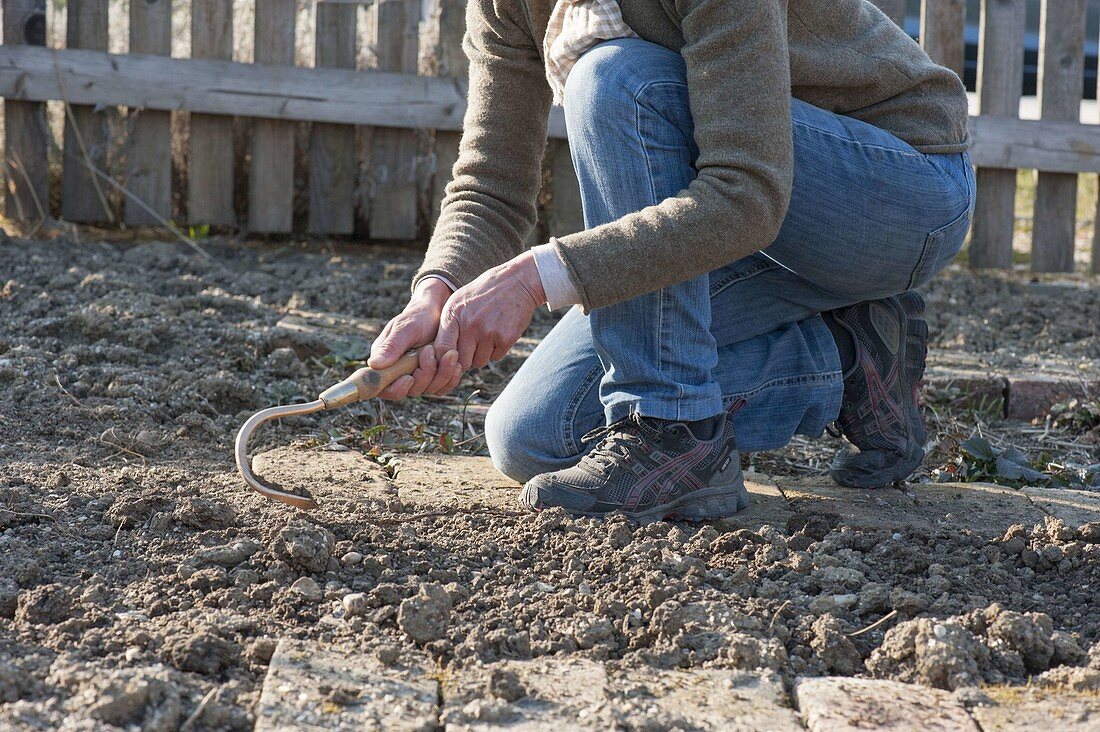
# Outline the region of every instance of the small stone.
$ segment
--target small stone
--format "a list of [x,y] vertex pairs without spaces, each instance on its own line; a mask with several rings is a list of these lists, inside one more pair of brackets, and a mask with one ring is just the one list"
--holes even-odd
[[361,553],[354,551],[350,551],[341,556],[341,563],[345,566],[352,566],[360,564],[363,560],[363,556]]
[[301,596],[306,600],[310,602],[318,602],[322,599],[323,593],[320,587],[316,581],[309,577],[301,577],[291,585],[291,591]]
[[443,638],[450,623],[451,608],[451,599],[447,592],[438,583],[422,583],[416,596],[406,598],[400,605],[397,619],[398,627],[416,642],[425,643]]
[[849,593],[847,594],[842,594],[834,595],[833,599],[835,604],[837,607],[847,609],[856,606],[859,599],[858,595]]
[[367,596],[363,593],[356,592],[345,595],[342,599],[342,603],[347,617],[354,617],[364,615],[369,608]]

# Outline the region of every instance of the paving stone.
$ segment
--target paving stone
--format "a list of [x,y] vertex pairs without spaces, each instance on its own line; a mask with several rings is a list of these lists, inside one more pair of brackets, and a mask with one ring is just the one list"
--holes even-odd
[[791,708],[780,678],[775,674],[761,675],[729,670],[707,669],[658,671],[647,669],[627,669],[611,675],[611,686],[619,719],[629,728],[638,728],[638,720],[645,719],[651,729],[720,730],[734,732],[755,732],[759,730],[774,732],[798,732],[803,729],[796,712]]
[[600,730],[609,728],[612,712],[607,702],[607,675],[603,665],[589,660],[540,658],[529,661],[507,661],[485,666],[462,669],[444,681],[442,720],[447,731],[486,730],[504,727],[510,730],[557,732],[562,729]]
[[978,728],[963,707],[956,702],[949,693],[942,690],[890,681],[840,677],[798,678],[795,685],[796,701],[808,728],[813,732],[856,732],[869,729],[882,730],[937,732],[980,732]]
[[415,730],[434,728],[438,717],[438,684],[430,675],[430,664],[423,667],[385,666],[372,655],[351,651],[342,651],[326,644],[282,638],[277,646],[268,668],[256,713],[255,732],[289,732],[306,729],[345,730]]
[[1001,536],[1012,524],[1021,523],[1028,526],[1042,522],[1043,514],[1021,490],[986,483],[922,483],[905,485],[905,492],[912,496],[918,510],[936,525],[967,529],[980,536],[989,537]]
[[1060,732],[1100,732],[1100,698],[1095,694],[1086,694],[1051,691],[1028,687],[983,688],[985,695],[991,699],[993,705],[972,707],[971,714],[985,732],[1032,732],[1038,730],[1056,730]]
[[257,474],[291,492],[309,493],[324,509],[341,500],[361,500],[366,496],[378,498],[392,497],[393,489],[386,481],[383,469],[361,453],[350,449],[337,451],[289,446],[282,446],[253,456],[253,469]]
[[718,522],[720,527],[757,529],[767,524],[784,530],[793,513],[777,484],[769,476],[758,473],[745,474],[746,487],[752,498],[752,502],[749,507]]
[[790,509],[796,513],[827,515],[837,516],[841,524],[865,528],[897,530],[905,528],[919,528],[930,529],[932,525],[925,508],[910,494],[894,488],[887,488],[871,490],[849,488],[837,485],[827,475],[809,478],[789,479],[777,479],[778,486],[789,502]]
[[562,729],[600,730],[629,728],[752,731],[765,729],[777,732],[795,732],[803,729],[794,710],[790,707],[779,676],[713,669],[678,670],[636,669],[606,669],[603,664],[591,660],[542,658],[529,661],[507,661],[457,671],[443,686],[444,709],[442,719],[447,730],[459,731],[499,729],[558,732]]
[[400,457],[393,480],[397,486],[400,499],[408,504],[431,506],[445,505],[460,508],[483,507],[519,511],[518,494],[520,485],[499,473],[487,457],[448,455],[406,455]]
[[345,359],[364,359],[369,355],[370,345],[386,324],[386,320],[358,318],[332,313],[297,310],[291,310],[278,321],[271,338],[272,347],[292,347],[300,358],[318,357],[331,353]]
[[1061,520],[1068,526],[1075,529],[1085,523],[1100,521],[1100,493],[1068,489],[1059,489],[1024,487],[1023,492],[1041,510]]

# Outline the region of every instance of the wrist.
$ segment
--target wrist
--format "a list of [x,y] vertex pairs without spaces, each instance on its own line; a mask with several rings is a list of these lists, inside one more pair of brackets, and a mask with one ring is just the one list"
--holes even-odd
[[449,285],[440,278],[433,276],[429,276],[420,281],[414,289],[414,297],[425,299],[441,307],[454,292]]

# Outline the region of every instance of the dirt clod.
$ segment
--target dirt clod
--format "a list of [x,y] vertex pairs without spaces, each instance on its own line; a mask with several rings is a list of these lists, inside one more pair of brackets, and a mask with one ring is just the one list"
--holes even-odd
[[307,572],[323,572],[328,568],[335,542],[333,534],[328,530],[296,519],[282,529],[277,535],[273,545],[273,550],[276,556],[284,560],[292,566]]
[[72,617],[73,611],[73,601],[69,589],[59,584],[54,583],[40,586],[23,593],[19,597],[15,615],[16,622],[34,625],[48,625],[60,623]]
[[420,585],[418,593],[402,602],[398,612],[397,620],[399,628],[416,642],[426,643],[443,638],[449,625],[452,608],[450,596],[438,583],[425,583]]
[[209,631],[198,631],[191,634],[168,639],[165,648],[167,660],[178,669],[206,675],[216,674],[236,661],[238,650],[236,645]]

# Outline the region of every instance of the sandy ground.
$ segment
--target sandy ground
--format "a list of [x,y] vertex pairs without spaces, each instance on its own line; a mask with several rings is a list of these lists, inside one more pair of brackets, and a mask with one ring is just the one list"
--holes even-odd
[[[208,260],[177,244],[114,245],[0,240],[0,728],[99,729],[108,724],[156,729],[248,729],[277,637],[326,640],[390,657],[416,649],[450,668],[493,659],[576,655],[633,667],[771,669],[785,679],[827,673],[897,679],[953,689],[983,682],[1020,683],[1044,673],[1076,685],[1098,683],[1100,627],[1092,590],[1100,580],[1100,525],[1071,529],[1052,520],[1019,526],[996,538],[952,528],[893,531],[857,528],[799,512],[784,524],[749,528],[572,520],[556,511],[530,517],[510,508],[432,512],[403,502],[392,484],[394,455],[458,444],[458,452],[479,450],[480,415],[534,342],[527,341],[502,363],[467,378],[454,398],[416,401],[389,408],[373,403],[265,431],[258,447],[351,449],[373,456],[347,480],[366,486],[305,516],[245,491],[232,466],[231,440],[239,424],[257,408],[312,395],[339,378],[363,355],[360,343],[331,352],[308,333],[274,327],[290,311],[326,312],[382,321],[403,301],[417,257],[401,252],[352,253],[294,246],[245,247],[207,241]],[[1100,359],[1100,288],[953,272],[928,288],[929,318],[938,352],[977,354],[989,365],[1012,366],[1050,357],[1089,365]],[[820,475],[821,460],[840,445],[828,439],[750,459],[771,473]],[[961,433],[977,428],[1028,445],[1027,427],[965,411],[939,415]],[[1097,461],[1096,446],[1071,427],[1055,435],[1078,460]],[[553,319],[539,314],[532,336],[546,332]],[[849,636],[892,613],[889,623]]]

